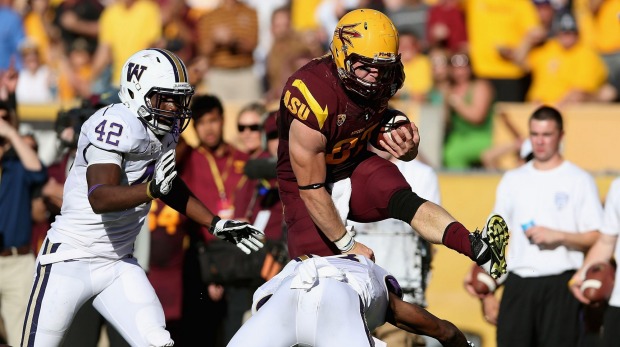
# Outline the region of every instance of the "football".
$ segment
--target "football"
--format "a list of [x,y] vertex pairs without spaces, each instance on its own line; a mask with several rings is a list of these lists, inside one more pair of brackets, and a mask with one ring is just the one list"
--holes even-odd
[[477,294],[484,295],[492,293],[496,290],[497,286],[497,282],[490,275],[486,273],[484,269],[475,263],[474,263],[471,271],[472,273],[471,284]]
[[411,122],[405,114],[400,111],[393,109],[387,109],[385,112],[383,121],[378,127],[378,132],[377,129],[374,133],[373,140],[371,144],[377,148],[381,148],[378,141],[383,139],[383,133],[389,133],[393,130],[397,129],[401,127],[408,127],[410,133],[411,131]]
[[608,262],[599,262],[593,264],[587,269],[584,280],[580,288],[583,295],[593,303],[607,302],[611,295],[615,280],[615,268]]

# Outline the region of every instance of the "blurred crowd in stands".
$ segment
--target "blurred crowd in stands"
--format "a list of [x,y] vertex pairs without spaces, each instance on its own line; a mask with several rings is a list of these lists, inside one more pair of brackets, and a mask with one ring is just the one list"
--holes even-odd
[[418,102],[446,107],[443,168],[453,169],[492,166],[485,153],[491,146],[492,117],[496,102],[535,102],[561,107],[572,103],[617,101],[620,84],[620,0],[224,0],[0,0],[0,70],[3,76],[18,73],[16,99],[21,104],[75,104],[76,100],[115,91],[123,62],[135,51],[149,47],[165,48],[176,53],[188,64],[191,81],[198,93],[210,93],[226,103],[241,105],[259,101],[272,110],[279,101],[282,86],[290,74],[309,60],[327,52],[335,25],[341,15],[354,8],[375,8],[387,14],[400,32],[400,49],[407,78],[404,86],[393,100]]

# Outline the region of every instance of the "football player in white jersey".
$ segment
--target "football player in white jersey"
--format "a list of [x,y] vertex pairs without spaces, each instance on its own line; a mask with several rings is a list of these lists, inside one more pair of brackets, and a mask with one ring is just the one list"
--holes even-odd
[[347,254],[322,257],[314,256],[302,256],[290,261],[279,274],[256,290],[252,307],[253,316],[245,323],[229,343],[227,347],[268,347],[315,346],[325,347],[336,346],[380,346],[381,342],[372,338],[370,332],[387,321],[404,330],[437,338],[444,346],[459,347],[469,347],[473,346],[459,329],[450,322],[438,318],[419,306],[403,301],[401,288],[395,278],[384,269],[362,255]]
[[133,245],[148,212],[152,200],[157,198],[209,229],[215,236],[233,243],[247,253],[262,247],[262,232],[247,223],[222,219],[211,212],[192,194],[177,174],[175,167],[175,150],[178,138],[187,125],[191,116],[189,104],[194,91],[190,84],[184,63],[173,53],[160,49],[149,49],[136,52],[123,66],[119,95],[122,102],[102,108],[90,117],[81,128],[76,159],[66,181],[61,213],[53,223],[37,259],[34,281],[24,325],[22,346],[58,346],[77,311],[90,297],[95,297],[93,305],[123,336],[131,346],[170,346],[174,343],[165,327],[163,309],[145,274],[133,256]]

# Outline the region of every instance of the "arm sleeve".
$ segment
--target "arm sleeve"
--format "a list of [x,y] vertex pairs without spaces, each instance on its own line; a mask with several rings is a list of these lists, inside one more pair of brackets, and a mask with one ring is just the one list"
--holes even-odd
[[89,166],[95,164],[115,164],[121,167],[122,163],[122,155],[121,153],[105,150],[92,145],[89,145],[85,151],[84,156]]

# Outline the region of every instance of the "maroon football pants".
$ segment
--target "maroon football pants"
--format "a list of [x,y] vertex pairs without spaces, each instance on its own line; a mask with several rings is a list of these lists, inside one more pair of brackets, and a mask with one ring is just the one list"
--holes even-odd
[[[373,222],[390,218],[388,211],[388,204],[393,194],[400,190],[407,189],[411,190],[410,186],[394,164],[378,156],[374,155],[359,164],[351,174],[351,183],[352,191],[348,218],[357,222]],[[288,239],[289,255],[295,257],[306,254],[313,254],[325,256],[341,253],[335,246],[318,228],[312,220],[303,201],[300,197],[296,182],[290,182],[279,180],[281,198],[284,208],[285,222],[288,229],[287,235]]]

